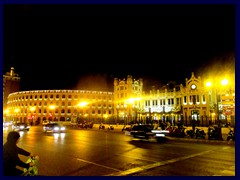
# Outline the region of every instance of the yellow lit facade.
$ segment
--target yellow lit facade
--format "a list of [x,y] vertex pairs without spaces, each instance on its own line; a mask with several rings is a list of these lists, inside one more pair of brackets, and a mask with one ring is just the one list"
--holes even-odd
[[[8,100],[8,108],[7,119],[10,120],[25,122],[41,123],[44,120],[58,121],[63,122],[75,120],[78,118],[81,120],[88,121],[100,122],[104,121],[105,115],[112,116],[113,114],[113,93],[111,92],[94,91],[76,90],[41,90],[37,91],[26,91],[16,92],[9,95]],[[83,102],[87,102],[83,107],[78,105]]]
[[134,122],[139,121],[140,111],[143,110],[142,98],[143,90],[143,79],[137,79],[139,80],[133,79],[132,75],[128,75],[126,79],[121,79],[115,78],[114,81],[114,112],[116,119],[117,123],[121,123],[128,124]]
[[129,74],[126,79],[121,79],[115,78],[113,83],[114,87],[114,92],[91,91],[79,90],[52,90],[24,91],[12,93],[8,96],[7,110],[5,114],[8,120],[27,122],[37,122],[41,123],[44,120],[48,120],[64,122],[70,122],[79,120],[91,121],[95,123],[117,123],[121,124],[140,123],[150,123],[155,120],[169,121],[174,124],[182,120],[186,125],[190,125],[191,121],[195,120],[202,125],[206,125],[211,121],[215,122],[220,119],[224,123],[235,124],[235,91],[234,86],[226,86],[219,91],[214,90],[206,86],[206,82],[199,77],[195,77],[194,73],[192,73],[190,79],[185,78],[185,84],[177,85],[173,87],[165,86],[160,89],[153,89],[148,92],[143,92],[143,78],[135,79]]
[[14,72],[14,67],[11,67],[10,72],[7,72],[7,73],[3,75],[3,108],[6,113],[7,105],[8,95],[14,92],[15,92],[19,91],[20,87],[20,78],[18,74]]

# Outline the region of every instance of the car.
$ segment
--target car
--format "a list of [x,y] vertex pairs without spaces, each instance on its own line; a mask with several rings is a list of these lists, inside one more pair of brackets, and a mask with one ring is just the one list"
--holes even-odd
[[140,124],[136,125],[133,125],[132,129],[129,134],[135,138],[142,139],[150,140],[148,139],[156,139],[158,143],[159,142],[164,142],[166,141],[166,137],[169,133],[169,131],[167,130],[153,129],[153,127],[152,125],[144,124]]
[[30,130],[30,126],[26,123],[21,122],[19,123],[14,123],[12,127],[13,130],[16,131],[29,131]]
[[12,125],[12,122],[3,122],[3,127],[6,128]]
[[48,120],[44,120],[42,123],[42,125],[45,125],[49,123],[49,121]]
[[133,125],[131,131],[130,130],[130,135],[134,137],[134,138],[145,139],[149,139],[149,138],[154,136],[154,133],[152,133],[153,126],[152,125],[144,124],[139,124],[137,125]]
[[43,126],[43,132],[49,132],[58,133],[62,133],[66,131],[66,127],[58,123],[49,123]]

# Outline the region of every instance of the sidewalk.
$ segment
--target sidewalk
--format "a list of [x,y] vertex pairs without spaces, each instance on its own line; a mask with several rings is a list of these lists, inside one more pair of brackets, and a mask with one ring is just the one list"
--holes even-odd
[[[227,144],[236,146],[235,145],[235,141],[229,140],[231,141],[227,141],[227,132],[224,128],[224,130],[222,130],[222,136],[223,140],[208,140],[207,137],[208,139],[207,135],[205,139],[203,139],[197,138],[199,139],[187,137],[182,138],[178,137],[174,137],[166,136],[167,139],[171,141],[180,141],[185,142],[183,141],[190,142],[199,143],[203,143],[220,144]],[[126,133],[123,130],[122,132],[123,125],[112,125],[114,126],[114,130],[109,130],[106,128],[109,126],[105,125],[106,127],[105,127],[106,129],[100,131],[105,131],[116,132],[124,134]],[[97,124],[96,123],[93,127],[93,129],[99,130],[99,125]]]
[[229,140],[231,141],[221,140],[208,140],[207,137],[204,139],[197,138],[199,139],[187,137],[182,138],[174,137],[167,136],[167,139],[171,141],[180,141],[185,142],[183,141],[187,142],[202,143],[218,144],[223,144],[234,145],[235,147],[235,141]]

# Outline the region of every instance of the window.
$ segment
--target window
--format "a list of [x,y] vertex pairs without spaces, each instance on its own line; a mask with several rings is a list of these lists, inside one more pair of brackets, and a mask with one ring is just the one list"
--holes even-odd
[[206,101],[205,96],[204,94],[203,96],[203,102],[205,102]]

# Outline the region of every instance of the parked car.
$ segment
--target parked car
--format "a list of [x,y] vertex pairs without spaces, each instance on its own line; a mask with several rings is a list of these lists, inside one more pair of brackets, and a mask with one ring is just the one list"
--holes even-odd
[[12,127],[13,130],[16,131],[29,131],[30,130],[30,126],[26,123],[14,123]]
[[66,127],[58,123],[49,123],[43,126],[43,132],[50,132],[57,133],[61,133],[66,131]]
[[44,120],[42,123],[42,125],[45,125],[49,123],[49,121],[48,120]]
[[99,129],[105,129],[105,127],[102,123],[99,125]]

